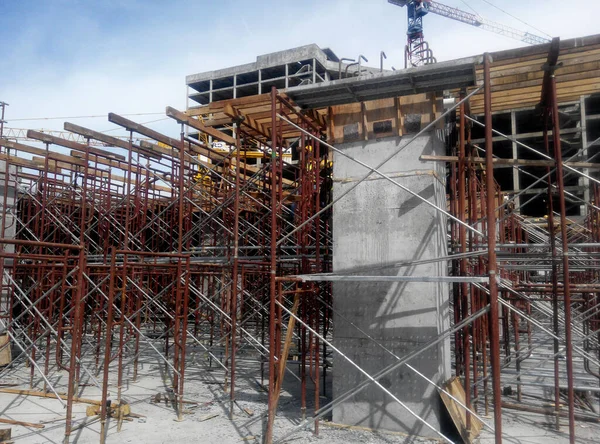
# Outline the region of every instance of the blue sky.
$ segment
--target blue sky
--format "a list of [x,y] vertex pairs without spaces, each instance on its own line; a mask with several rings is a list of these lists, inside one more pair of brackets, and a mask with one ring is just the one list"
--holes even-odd
[[[339,56],[354,57],[363,53],[373,65],[378,65],[379,50],[388,54],[387,66],[402,67],[406,27],[406,11],[383,0],[260,1],[242,0],[207,1],[203,0],[0,0],[0,100],[10,103],[7,113],[8,127],[61,129],[63,121],[24,121],[16,119],[39,117],[95,115],[109,113],[142,113],[163,112],[166,105],[185,108],[185,75],[253,61],[257,55],[311,43],[332,48]],[[579,3],[559,0],[442,0],[445,4],[470,11],[469,6],[484,17],[524,30],[537,31],[494,8],[489,3],[494,4],[546,33],[567,38],[598,33],[596,17],[600,16],[600,2],[592,1],[578,7]],[[431,14],[425,18],[425,34],[439,61],[491,51],[523,46],[518,42]],[[71,121],[99,130],[115,128],[104,118]],[[178,130],[171,121],[159,121],[148,125],[168,133]],[[133,119],[142,122],[156,120],[157,116],[141,116]]]

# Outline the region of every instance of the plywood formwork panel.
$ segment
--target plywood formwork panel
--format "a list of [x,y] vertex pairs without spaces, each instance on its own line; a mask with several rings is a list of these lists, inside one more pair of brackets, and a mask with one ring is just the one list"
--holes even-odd
[[441,107],[440,99],[434,93],[423,93],[414,95],[375,100],[364,102],[332,106],[329,110],[329,118],[328,137],[331,143],[344,143],[359,140],[372,140],[384,137],[399,136],[416,132],[437,118]]
[[[544,75],[544,65],[547,59],[547,45],[541,45],[538,49],[532,48],[524,55],[524,49],[498,53],[492,55],[494,59],[490,73],[492,88],[492,112],[496,112],[536,106],[540,100]],[[561,46],[559,59],[561,66],[556,72],[557,94],[560,101],[565,102],[578,100],[580,96],[597,93],[600,89],[600,36],[593,36],[588,39],[590,43],[578,45],[570,41],[565,41]],[[472,114],[483,114],[484,99],[482,92],[471,99]],[[483,66],[479,64],[476,68],[476,81],[479,86],[483,81]]]

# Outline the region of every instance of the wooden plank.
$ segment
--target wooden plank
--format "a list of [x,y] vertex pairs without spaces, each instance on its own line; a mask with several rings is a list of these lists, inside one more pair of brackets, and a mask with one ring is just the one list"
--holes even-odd
[[12,360],[11,350],[11,346],[8,334],[0,335],[0,366],[4,366],[10,364]]
[[288,325],[285,339],[281,356],[279,362],[279,374],[276,386],[277,394],[280,391],[285,374],[286,364],[288,357],[293,337],[293,333],[295,325],[295,316],[297,312],[300,300],[300,294],[298,290],[295,294],[293,306],[291,310],[292,316],[289,317]]
[[40,155],[46,157],[50,159],[59,160],[65,162],[70,162],[76,165],[84,166],[85,162],[80,159],[52,151],[47,151],[44,149],[9,141],[4,139],[0,140],[0,145],[19,151],[27,152],[27,153]]
[[336,125],[333,112],[333,107],[329,106],[327,110],[328,114],[327,138],[327,139],[333,142],[335,139],[335,131]]
[[[431,103],[431,107],[430,122],[436,121],[435,120],[439,114],[438,109],[441,109],[443,112],[443,98],[442,98],[438,101],[436,97],[436,93],[432,92],[430,92],[429,94],[428,92],[428,97]],[[443,122],[440,122],[440,125],[438,125],[438,128],[442,129]]]
[[241,109],[262,104],[266,104],[270,103],[271,97],[270,93],[256,95],[233,99],[229,99],[213,102],[207,105],[190,108],[186,111],[186,114],[192,117],[199,116],[203,116],[220,112],[228,106],[234,106]]
[[181,141],[162,134],[143,125],[139,124],[117,114],[113,113],[109,113],[108,116],[109,121],[123,127],[129,131],[132,131],[143,135],[172,147],[177,148],[181,145]]
[[243,112],[243,113],[247,115],[254,115],[266,113],[270,115],[272,106],[271,105],[271,100],[269,99],[268,103],[245,107],[235,106],[233,107]]
[[[425,93],[400,97],[400,102],[404,116],[415,114],[413,115],[421,114],[421,125],[428,125],[432,120],[433,104],[432,95]],[[404,119],[404,123],[403,132],[406,133],[411,132],[406,129],[406,119]]]
[[347,129],[345,132],[345,127],[349,125],[357,125],[356,136],[351,139],[354,140],[359,140],[363,138],[363,131],[361,107],[361,103],[352,103],[350,104],[338,105],[332,107],[332,120],[334,124],[333,133],[333,138],[332,143],[342,143],[345,141],[350,141],[349,133]]
[[[498,66],[510,65],[518,62],[533,61],[543,57],[545,62],[548,52],[549,45],[537,46],[497,52],[492,54],[493,58],[493,65]],[[580,53],[593,50],[600,48],[600,43],[598,43],[597,36],[591,36],[597,39],[589,42],[587,41],[583,42],[582,39],[573,45],[569,46],[575,40],[562,40],[560,46],[561,54]]]
[[[565,75],[557,76],[557,89],[561,89],[563,83],[572,83],[576,82],[584,84],[591,84],[595,83],[589,80],[593,79],[600,84],[600,78],[598,74],[600,67],[600,59],[586,67],[581,66],[573,67],[573,72],[567,73],[562,73]],[[519,82],[519,86],[520,88],[542,85],[543,76],[538,76],[538,78],[531,80],[524,80]],[[493,93],[501,91],[515,90],[514,84],[498,84],[491,89]]]
[[[206,127],[211,127],[230,124],[241,117],[245,118],[240,123],[245,133],[265,143],[269,142],[271,138],[271,94],[263,94],[256,100],[253,96],[240,99],[230,99],[208,105],[201,114],[207,116],[207,120],[201,123]],[[292,109],[287,118],[297,124],[303,115],[316,122],[316,127],[323,129],[327,126],[326,117],[327,110],[325,108],[318,110],[303,110],[292,104]],[[301,134],[293,125],[282,123],[280,128],[284,139],[296,138]],[[200,111],[188,110],[187,115],[196,115]],[[280,97],[289,101],[285,94],[279,93]]]
[[[21,158],[17,156],[11,156],[1,153],[0,154],[0,160],[6,160],[13,164],[21,167],[28,168],[36,170],[44,171],[44,166],[37,163],[32,160],[26,159]],[[54,166],[50,165],[48,169],[49,172],[57,174],[61,174],[61,169]]]
[[454,377],[449,382],[445,384],[444,389],[439,391],[440,395],[444,404],[464,442],[471,443],[479,436],[483,427],[483,423],[475,416],[471,415],[471,429],[467,429],[466,415],[467,411],[448,395],[448,393],[454,398],[459,400],[464,405],[466,405],[466,398],[464,389],[458,378]]
[[[492,98],[493,108],[493,112],[497,112],[501,111],[519,109],[536,106],[539,102],[539,95],[541,92],[541,86],[537,95],[533,93],[526,96],[518,96],[506,98],[502,101],[495,101]],[[600,92],[600,84],[591,86],[585,85],[579,88],[572,88],[567,90],[559,91],[557,95],[559,103],[569,102],[578,100],[580,96]],[[483,101],[472,104],[472,111],[475,115],[483,113]]]
[[[495,107],[509,102],[524,103],[522,107],[530,106],[539,103],[542,88],[541,84],[534,88],[526,88],[521,90],[503,91],[502,93],[496,92],[492,93],[492,112],[496,111]],[[572,82],[571,85],[557,84],[557,96],[562,97],[564,102],[566,97],[574,97],[573,101],[583,95],[593,94],[600,89],[600,82],[594,81],[597,79],[589,79],[593,82],[588,82],[584,80]],[[484,102],[482,98],[477,97],[472,100],[472,107],[478,109],[483,106]]]
[[76,150],[85,152],[86,151],[102,156],[110,157],[122,160],[126,160],[124,156],[100,149],[81,144],[76,142],[33,130],[28,130],[27,133],[28,138],[39,140],[45,143],[53,144]]
[[75,166],[79,166],[83,167],[86,166],[85,160],[70,156],[50,151],[46,156],[50,160],[60,161],[66,163],[70,163]]
[[[127,163],[117,161],[104,158],[94,155],[89,155],[89,163],[96,163],[120,169],[127,171],[131,170],[135,174],[145,174],[145,172],[140,166],[132,165],[131,169]],[[85,154],[77,151],[71,151],[70,155],[79,159],[85,159]]]
[[[395,135],[398,131],[397,124],[398,118],[395,98],[387,98],[365,102],[366,122],[366,138],[371,139],[381,137],[387,137]],[[385,121],[392,121],[391,130],[388,132],[375,134],[374,127],[375,122],[382,122]]]
[[0,141],[0,146],[12,149],[18,151],[26,152],[31,154],[35,154],[45,156],[47,150],[15,142],[2,138]]
[[236,139],[220,131],[210,127],[205,126],[203,123],[198,120],[186,115],[185,113],[179,111],[169,106],[166,109],[166,114],[170,117],[193,128],[228,144],[234,146],[236,145]]
[[[526,57],[507,58],[498,63],[493,63],[491,68],[492,90],[492,113],[516,108],[520,109],[535,106],[539,103],[544,73],[542,66],[547,60],[547,50],[543,53],[530,54]],[[560,102],[566,102],[578,100],[580,96],[600,92],[600,45],[596,39],[592,39],[593,44],[585,46],[574,46],[561,42],[560,51],[556,48],[555,55],[563,65],[556,71],[557,95]],[[479,94],[471,99],[474,114],[483,113],[483,94]],[[478,85],[482,83],[483,71],[480,64],[476,69],[476,77]]]
[[[48,161],[49,169],[54,168],[69,171],[80,171],[79,166],[74,165],[69,162],[65,162],[54,159],[48,157]],[[46,157],[42,157],[32,156],[32,162],[38,166],[38,169],[43,169],[46,162]]]
[[[222,163],[225,161],[234,166],[238,164],[235,158],[227,158],[228,156],[224,154],[220,154],[217,158],[216,152],[208,151],[206,157],[210,158],[215,162]],[[251,176],[255,175],[261,168],[251,165],[246,165],[242,162],[240,169],[244,174],[241,179],[245,181]],[[199,163],[210,170],[214,170],[220,174],[224,174],[225,170],[219,165],[211,164],[198,159],[189,162],[194,163]],[[283,184],[291,186],[296,183],[292,180],[281,178]],[[267,178],[270,178],[270,170],[266,171]],[[266,187],[270,188],[270,180],[267,180]],[[258,180],[257,184],[263,185],[263,180]]]
[[140,146],[144,149],[153,152],[162,156],[174,157],[178,151],[176,148],[167,148],[154,143],[143,140],[140,140]]
[[228,125],[232,123],[232,119],[228,116],[223,113],[219,113],[219,115],[218,116],[214,116],[210,118],[206,118],[203,122],[204,125],[208,127],[209,126],[211,127]]
[[[534,58],[530,58],[525,60],[517,59],[511,63],[507,64],[497,64],[493,62],[490,68],[490,74],[501,71],[530,66],[538,66],[539,69],[546,61],[548,52],[547,49],[545,52]],[[600,55],[600,47],[596,47],[582,51],[569,52],[561,51],[560,56],[560,61],[574,59],[580,57],[584,57],[587,55]],[[476,68],[476,73],[483,72],[483,66],[479,64]]]
[[[492,112],[498,112],[508,110],[513,110],[526,108],[536,106],[539,102],[539,95],[541,92],[541,86],[537,94],[533,93],[525,96],[518,96],[505,98],[501,101],[495,101],[492,98]],[[592,94],[600,92],[600,84],[591,86],[587,84],[579,88],[572,88],[567,90],[559,91],[557,95],[559,103],[570,102],[578,100],[580,96]],[[476,115],[483,113],[483,101],[479,101],[472,104],[472,113]]]
[[363,133],[362,139],[366,141],[368,140],[368,131],[367,122],[366,107],[365,102],[361,102],[360,104],[361,108],[360,107],[362,130],[362,135]]
[[[516,74],[509,76],[503,76],[496,79],[492,80],[492,90],[497,91],[503,89],[514,89],[516,86],[520,88],[537,84],[543,81],[544,73],[538,68],[529,72]],[[600,78],[598,71],[600,60],[596,59],[580,64],[562,67],[557,75],[557,83],[561,83],[586,78]]]
[[[105,143],[110,146],[118,147],[129,151],[129,142],[115,137],[111,136],[74,124],[65,121],[64,126],[65,130]],[[157,159],[161,159],[163,155],[144,149],[136,144],[132,144],[132,149],[137,152],[145,156]],[[125,160],[124,158],[120,160]]]
[[[130,181],[128,181],[127,177],[120,176],[108,171],[92,169],[88,169],[88,175],[99,178],[109,178],[110,176],[111,181],[116,181],[125,184],[130,183],[133,187],[135,184],[135,177]],[[58,161],[56,164],[58,167],[69,171],[76,171],[80,172],[82,169],[73,167],[70,163]],[[150,184],[147,188],[159,191],[171,192],[170,188],[154,184]],[[36,157],[34,156],[32,160],[35,163],[40,166],[38,168],[42,167],[45,161],[44,158]]]
[[8,419],[2,418],[0,418],[0,423],[13,425],[17,425],[25,427],[29,427],[38,429],[42,429],[45,428],[45,425],[37,423],[31,423],[27,422]]
[[286,336],[280,358],[278,362],[278,375],[275,384],[273,396],[274,407],[274,411],[276,411],[282,385],[285,373],[288,356],[292,341],[296,318],[295,317],[299,306],[300,298],[300,294],[298,289],[295,294],[293,306],[291,310],[292,315],[289,318]]
[[222,110],[228,106],[233,106],[242,109],[246,107],[260,103],[270,103],[271,99],[271,93],[266,93],[260,95],[250,96],[213,102],[207,106],[212,113],[216,110]]
[[[504,83],[510,83],[523,80],[522,76],[527,75],[543,75],[543,70],[540,69],[540,65],[529,65],[504,71],[497,72],[493,75],[491,75],[492,85],[498,84],[501,80]],[[597,55],[589,55],[591,56],[582,57],[565,61],[559,71],[557,71],[557,76],[559,76],[567,70],[593,62],[598,60],[599,56]],[[476,74],[476,80],[479,82],[483,81],[483,71]]]
[[[0,388],[0,393],[12,394],[22,396],[31,396],[45,398],[50,398],[55,399],[58,397],[53,393],[49,393],[40,391],[25,389],[20,389]],[[101,405],[101,401],[89,399],[85,398],[73,397],[73,401],[81,403],[97,405]],[[67,395],[59,394],[59,395],[62,400],[66,400],[68,399]]]
[[314,109],[309,109],[305,111],[304,110],[305,115],[310,119],[312,120],[323,130],[327,127],[327,123],[325,119],[325,112],[327,112],[323,109],[318,110]]
[[[333,130],[330,129],[330,139],[335,143],[349,142],[355,140],[366,140],[397,135],[401,135],[411,132],[406,126],[406,116],[413,115],[420,116],[420,125],[430,124],[437,117],[439,108],[438,100],[432,92],[407,96],[387,98],[364,102],[339,105],[331,107],[330,126],[333,121]],[[374,133],[375,123],[390,121],[391,125],[389,131]],[[355,128],[348,128],[349,125],[355,125]]]
[[402,130],[404,122],[403,118],[401,102],[399,97],[394,98],[394,103],[396,110],[396,131],[398,136],[401,137],[403,134],[403,130]]
[[[539,94],[541,90],[542,85],[540,81],[539,85],[500,91],[492,91],[492,101],[495,99],[500,101],[504,98],[510,98],[518,95],[527,97],[530,94]],[[563,82],[557,82],[557,90],[563,93],[569,90],[580,89],[586,87],[592,88],[595,86],[600,86],[600,78],[596,77],[585,79],[579,79]]]
[[244,117],[241,123],[244,126],[253,130],[259,135],[264,137],[268,142],[271,137],[270,132],[266,129],[259,123],[253,118],[239,110],[230,105],[226,105],[224,110],[225,114],[235,120],[240,117]]

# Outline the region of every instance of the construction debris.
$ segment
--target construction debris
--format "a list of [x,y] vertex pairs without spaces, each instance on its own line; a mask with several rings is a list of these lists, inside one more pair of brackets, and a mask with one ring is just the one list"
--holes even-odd
[[4,443],[11,440],[11,430],[13,429],[7,428],[9,429],[4,428],[2,429],[0,429],[0,443]]

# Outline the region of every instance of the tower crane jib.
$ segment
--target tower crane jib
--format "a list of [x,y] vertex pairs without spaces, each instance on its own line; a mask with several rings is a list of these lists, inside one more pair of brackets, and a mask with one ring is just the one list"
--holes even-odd
[[469,13],[453,7],[430,0],[388,0],[389,3],[402,7],[407,6],[408,25],[407,32],[408,41],[405,50],[405,67],[419,66],[436,62],[433,53],[428,44],[424,39],[423,26],[423,18],[427,13],[432,13],[511,38],[530,44],[539,44],[550,43],[549,39],[526,32],[488,20],[476,14]]

